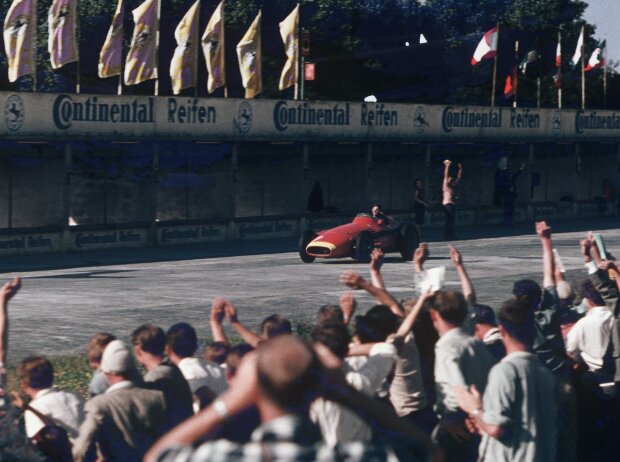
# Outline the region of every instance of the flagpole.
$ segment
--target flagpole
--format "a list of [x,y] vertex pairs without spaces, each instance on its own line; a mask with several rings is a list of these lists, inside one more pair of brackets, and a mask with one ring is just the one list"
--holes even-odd
[[77,0],[76,0],[75,7],[75,12],[74,10],[76,25],[76,50],[77,60],[76,83],[76,94],[80,94],[81,88],[81,73],[80,50],[80,30],[81,32],[80,25],[79,16],[77,13]]
[[492,84],[491,107],[495,107],[495,95],[497,75],[497,69],[499,49],[500,37],[500,25],[498,22],[496,27],[497,35],[497,40],[496,51],[494,61],[493,79]]
[[37,0],[33,0],[33,31],[32,40],[33,38],[32,52],[34,52],[34,56],[32,58],[33,68],[32,81],[33,79],[32,89],[33,93],[37,91],[37,65],[36,61],[37,51],[36,53],[37,47],[37,17],[38,19],[37,12]]
[[581,33],[584,38],[581,45],[581,107],[583,111],[585,108],[585,100],[586,96],[585,89],[585,55],[584,57],[585,49],[585,45],[584,26],[582,26]]
[[194,80],[194,96],[197,97],[198,95],[198,74],[199,56],[199,52],[198,45],[200,42],[200,33],[199,35],[200,27],[200,14],[201,6],[199,1],[196,15],[197,15],[196,19],[195,36],[195,45],[196,49],[195,54],[195,64],[193,76]]
[[298,21],[296,31],[297,39],[296,44],[297,44],[295,52],[296,53],[296,57],[294,65],[296,70],[297,76],[295,83],[294,92],[294,99],[297,100],[299,99],[300,91],[302,83],[301,78],[302,78],[301,65],[302,60],[301,53],[301,1],[297,4],[299,8]]
[[541,98],[541,80],[540,76],[538,77],[537,78],[537,108],[540,108]]
[[159,56],[160,34],[160,28],[161,6],[161,0],[157,0],[157,20],[156,43],[155,42],[156,49],[156,54],[155,58],[157,73],[157,77],[155,83],[154,96],[159,96],[159,78],[160,80],[159,73]]
[[607,73],[608,69],[607,64],[607,45],[605,42],[604,57],[604,71],[603,75],[604,93],[604,107],[606,110],[607,106]]
[[[559,86],[557,87],[558,93],[558,108],[561,109],[562,107],[562,74],[561,47],[561,30],[559,30],[558,33],[558,47],[560,51],[560,62],[558,68],[558,72]],[[557,61],[557,57],[556,55],[556,59]]]
[[226,59],[225,54],[226,54],[225,31],[226,27],[225,26],[225,17],[226,19],[225,10],[225,4],[226,6],[225,0],[223,0],[222,7],[221,28],[222,26],[221,41],[223,49],[224,62],[223,69],[225,83],[223,88],[224,94],[224,98],[228,98],[227,76],[226,75]]
[[[514,88],[514,95],[513,106],[514,108],[518,107],[518,101],[517,103],[518,95],[518,86],[519,72],[514,72],[514,68],[513,66]],[[519,61],[518,62],[519,46],[519,40],[515,41],[515,67]],[[499,50],[499,45],[498,48]]]

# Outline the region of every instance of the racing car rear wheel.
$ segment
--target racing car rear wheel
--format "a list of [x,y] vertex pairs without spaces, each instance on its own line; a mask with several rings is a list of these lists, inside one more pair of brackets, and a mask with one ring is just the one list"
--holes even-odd
[[366,231],[363,231],[357,236],[355,244],[355,254],[354,258],[361,262],[369,262],[371,253],[374,247],[374,240],[371,233]]
[[299,253],[301,260],[305,263],[312,263],[316,258],[310,255],[306,252],[306,248],[309,243],[317,237],[316,233],[311,230],[304,231],[299,240]]
[[404,226],[401,230],[400,243],[400,247],[399,251],[403,259],[410,262],[413,258],[414,253],[417,248],[419,244],[419,236],[418,231],[416,225],[409,224]]

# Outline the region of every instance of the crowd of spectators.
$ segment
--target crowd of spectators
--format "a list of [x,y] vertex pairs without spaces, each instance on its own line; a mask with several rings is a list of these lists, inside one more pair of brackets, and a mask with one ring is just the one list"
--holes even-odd
[[[212,342],[200,354],[197,330],[183,321],[165,330],[153,324],[138,326],[126,340],[104,332],[93,334],[86,347],[93,373],[87,398],[54,387],[54,370],[49,360],[39,355],[23,358],[15,371],[21,389],[6,393],[6,365],[8,345],[8,303],[22,287],[19,277],[0,287],[0,460],[196,462],[201,461],[488,461],[539,461],[616,460],[620,421],[617,386],[620,381],[620,276],[612,258],[603,261],[596,239],[590,232],[579,245],[585,266],[584,277],[571,288],[553,250],[551,227],[538,221],[535,231],[542,245],[543,284],[525,279],[515,281],[512,293],[498,310],[479,303],[459,250],[449,245],[451,261],[460,279],[461,291],[446,290],[429,282],[425,266],[430,253],[425,243],[414,252],[412,280],[418,296],[398,302],[387,290],[381,272],[382,254],[377,248],[372,254],[369,280],[352,271],[343,272],[339,280],[351,290],[365,290],[378,302],[361,315],[352,291],[344,291],[337,303],[319,307],[310,339],[294,334],[289,320],[277,313],[263,320],[258,334],[243,324],[233,303],[220,297],[213,299],[210,319]],[[244,342],[232,345],[226,334],[225,322]]]

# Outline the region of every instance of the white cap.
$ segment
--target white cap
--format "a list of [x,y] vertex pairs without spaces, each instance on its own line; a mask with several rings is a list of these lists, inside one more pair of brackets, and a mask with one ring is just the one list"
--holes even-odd
[[123,341],[117,339],[109,343],[106,347],[103,353],[101,363],[101,370],[105,373],[109,373],[116,374],[129,372],[135,370],[136,366],[129,348]]

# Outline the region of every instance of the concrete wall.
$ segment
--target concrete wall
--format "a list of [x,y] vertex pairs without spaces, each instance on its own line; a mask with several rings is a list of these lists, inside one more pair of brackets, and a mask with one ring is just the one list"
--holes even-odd
[[[79,249],[89,245],[142,245],[147,242],[165,245],[206,239],[253,238],[296,233],[312,220],[345,220],[379,201],[387,212],[409,214],[413,205],[413,183],[416,177],[424,181],[426,197],[433,205],[428,221],[430,226],[441,226],[443,219],[441,207],[441,183],[444,158],[463,163],[464,176],[458,188],[460,225],[501,223],[501,210],[494,205],[495,174],[499,157],[509,154],[511,170],[516,171],[523,162],[527,167],[518,180],[515,219],[519,221],[549,216],[562,217],[597,214],[603,179],[608,179],[619,190],[618,149],[616,144],[488,144],[460,143],[413,144],[286,143],[200,144],[191,142],[141,143],[134,144],[75,142],[67,149],[63,142],[45,144],[17,144],[0,146],[0,235],[15,234],[17,228],[31,230],[54,227],[66,234],[51,238],[49,248],[57,245]],[[319,210],[308,200],[318,184]],[[118,229],[138,229],[135,234],[113,234]],[[67,238],[67,232],[82,233],[79,238]],[[609,204],[605,213],[615,212],[614,204]],[[96,235],[98,229],[112,234]],[[6,245],[20,248],[17,242]]]

